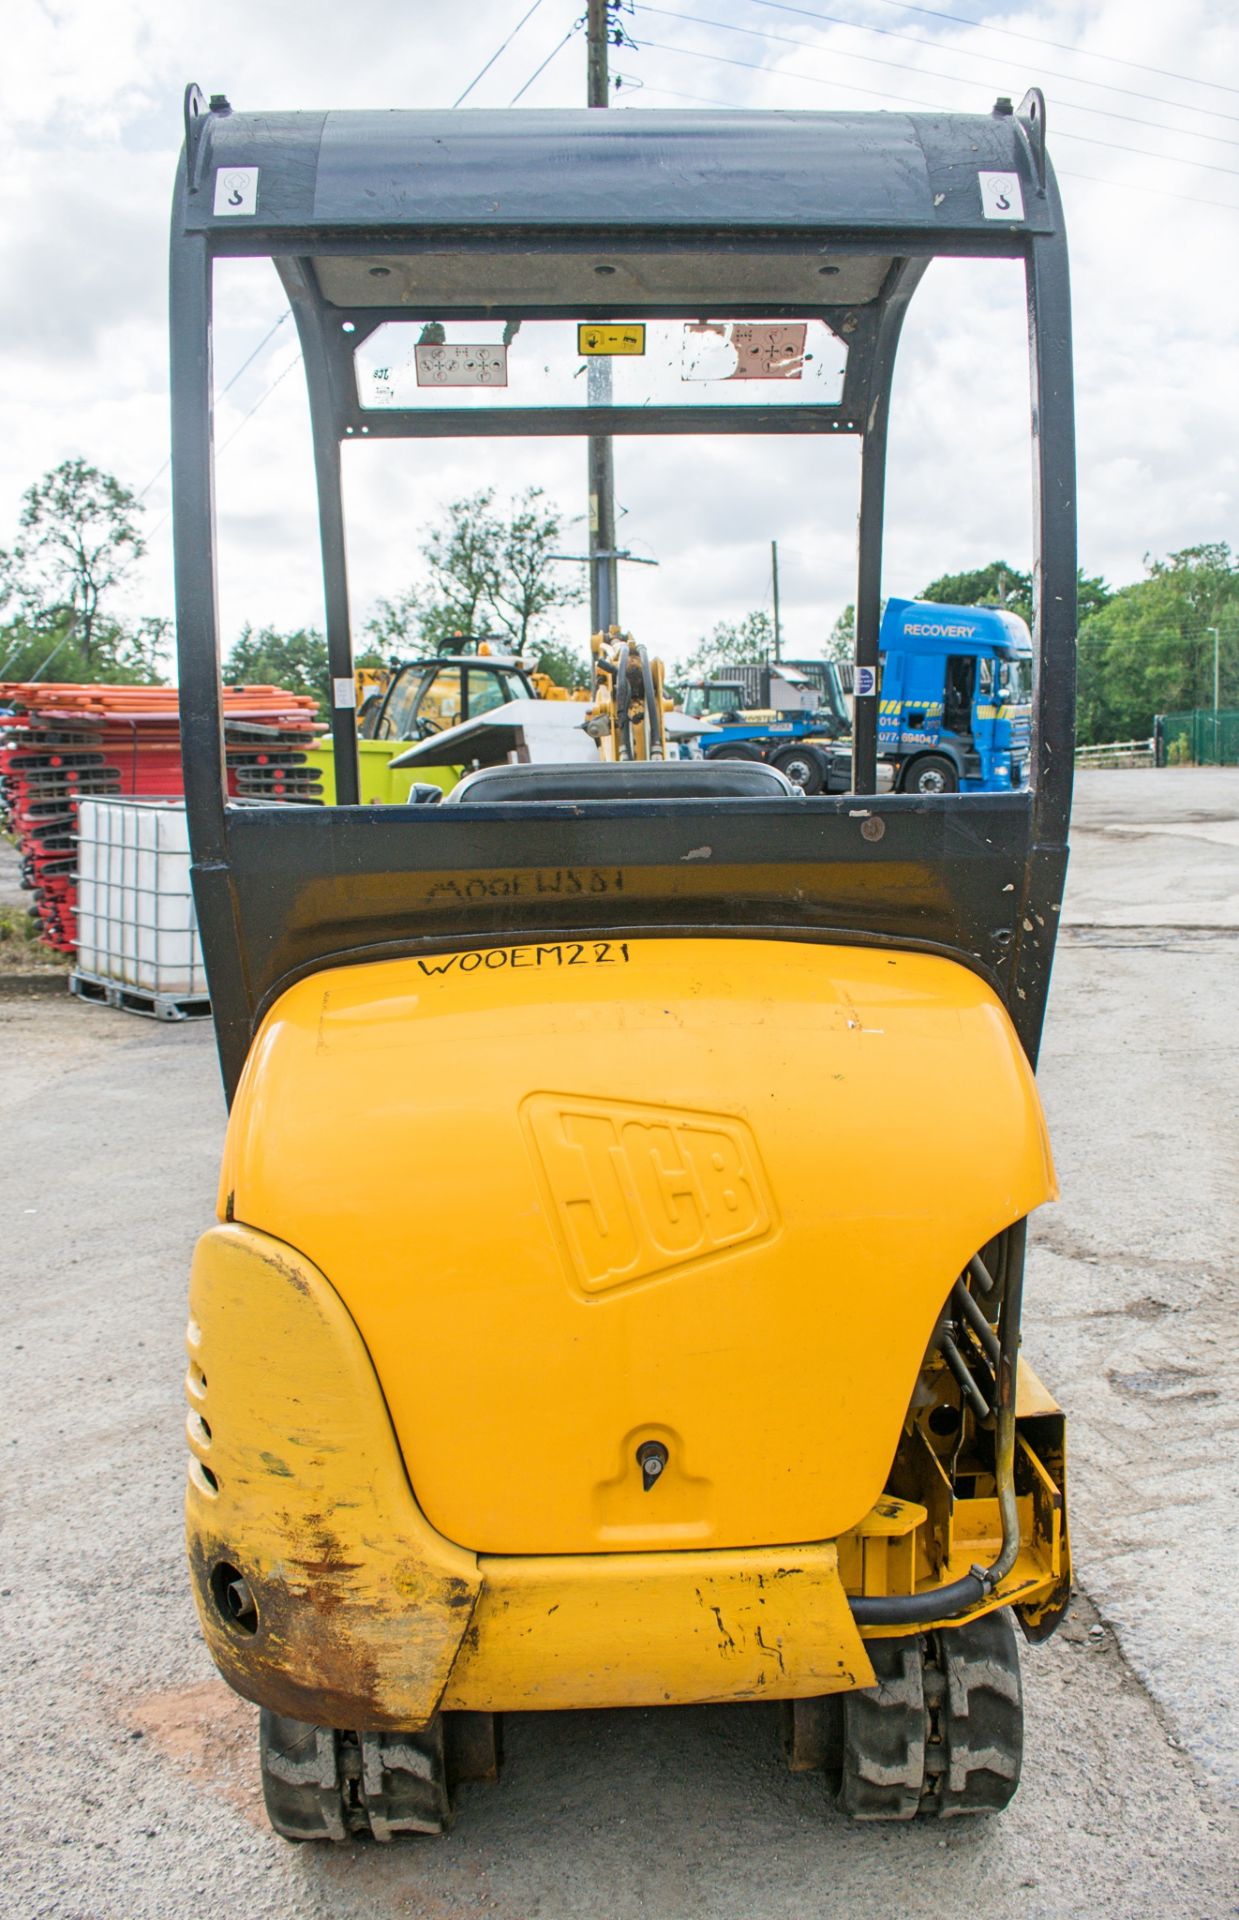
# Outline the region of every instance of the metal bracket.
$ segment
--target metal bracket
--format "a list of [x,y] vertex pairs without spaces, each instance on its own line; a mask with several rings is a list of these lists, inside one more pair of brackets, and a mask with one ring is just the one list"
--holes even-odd
[[198,191],[204,171],[207,145],[206,132],[209,121],[209,112],[206,99],[197,83],[189,83],[185,90],[183,108],[188,191],[192,194]]
[[1047,167],[1046,154],[1046,108],[1044,95],[1041,89],[1034,87],[1027,91],[1016,111],[1016,117],[1023,129],[1029,145],[1039,185],[1044,193],[1046,186]]

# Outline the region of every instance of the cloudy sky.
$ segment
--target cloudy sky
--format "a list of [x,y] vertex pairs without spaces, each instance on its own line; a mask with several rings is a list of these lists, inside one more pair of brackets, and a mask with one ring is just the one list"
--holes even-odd
[[[625,14],[634,46],[614,55],[618,107],[989,110],[995,97],[1040,84],[1069,219],[1076,318],[1082,564],[1116,583],[1139,577],[1144,557],[1203,540],[1239,541],[1239,9],[1234,0],[1045,0],[1035,8],[959,0],[917,6],[893,0],[666,0]],[[12,540],[24,488],[73,454],[114,472],[143,497],[150,552],[129,592],[130,612],[172,612],[167,472],[166,228],[186,80],[226,93],[238,109],[451,106],[526,15],[531,0],[329,0],[5,0],[0,101],[0,547]],[[617,444],[622,542],[661,564],[624,570],[624,620],[673,658],[714,622],[769,603],[769,541],[778,537],[788,646],[811,653],[852,591],[857,444],[759,440],[739,447],[687,440]],[[885,591],[914,593],[935,574],[999,556],[1029,562],[1028,402],[1020,272],[1015,267],[935,262],[911,308],[895,395]],[[247,264],[222,277],[217,344],[222,613],[225,645],[243,623],[322,624],[307,431],[294,334],[272,269]],[[350,558],[357,629],[375,600],[412,582],[425,529],[448,500],[492,480],[503,492],[541,483],[571,520],[585,509],[584,448],[551,440],[349,449]],[[540,0],[461,108],[578,106],[584,93],[583,0]]]

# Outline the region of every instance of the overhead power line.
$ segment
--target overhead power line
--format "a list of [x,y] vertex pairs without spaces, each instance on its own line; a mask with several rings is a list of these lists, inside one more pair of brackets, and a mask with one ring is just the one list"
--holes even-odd
[[[694,92],[657,86],[647,82],[644,90],[652,95],[737,111],[748,110],[737,106],[736,100],[727,100]],[[1162,188],[1142,185],[1139,190],[1142,196],[1149,193],[1181,202],[1219,210],[1239,212],[1239,204],[1219,202]],[[1074,170],[1055,167],[1057,178],[1078,180],[1102,185],[1123,193],[1129,193],[1134,190],[1125,183],[1102,176],[1087,175]],[[906,104],[889,95],[874,95],[892,104]],[[792,79],[802,77],[787,73],[783,76]]]
[[[795,4],[790,0],[749,0],[752,4],[886,38],[893,38],[921,48],[933,48],[939,44],[922,36],[904,33],[894,29],[866,25],[838,16]],[[1185,104],[1099,80],[1081,82],[1077,76],[1065,76],[1047,72],[1046,78],[1065,78],[1072,84],[1086,84],[1094,88],[1182,111]],[[1239,119],[1235,113],[1193,105],[1189,111],[1228,121]],[[953,58],[984,62],[992,56],[954,47],[950,49]]]
[[582,22],[579,18],[573,24],[568,31],[530,76],[509,102],[509,106],[515,106],[561,51],[580,29]]
[[[962,79],[957,75],[877,56],[847,51],[777,33],[765,28],[759,29],[704,17],[698,14],[649,5],[643,0],[642,13],[653,15],[821,53],[828,53],[832,59],[840,58],[944,81],[954,85],[979,85],[983,83]],[[1239,139],[1205,133],[1064,99],[1060,104],[1064,110],[1113,119],[1157,131],[1239,148]],[[991,79],[984,83],[997,94],[1010,82],[999,83]]]
[[301,362],[301,352],[299,348],[281,371],[249,409],[228,437],[221,444],[217,451],[221,455],[232,443],[292,370]]
[[[217,450],[217,457],[233,442],[301,359],[299,351],[267,387]],[[542,4],[542,0],[535,0],[518,21],[505,40],[453,104],[453,111],[463,101]],[[220,394],[226,394],[263,350],[278,329],[291,316],[289,309],[284,312],[233,375]],[[521,88],[510,104],[514,104],[545,69],[581,25],[578,20]],[[171,461],[165,461],[159,472],[137,498],[142,498],[169,467]],[[152,530],[152,535],[159,531],[168,518],[166,513]]]
[[[217,460],[234,441],[292,370],[301,363],[302,355],[299,347],[290,360],[242,417],[234,429],[215,451]],[[160,531],[170,517],[171,511],[170,507],[151,530],[151,538]]]
[[[716,63],[795,78],[805,84],[842,88],[848,91],[874,94],[876,90],[863,88],[822,76],[798,72],[794,74],[765,62],[744,61],[695,49],[645,39],[640,44],[644,47]],[[1056,138],[1099,146],[1109,150],[1164,162],[1168,161],[1221,173],[1239,178],[1239,169],[1208,162],[1170,155],[1060,130]],[[939,106],[895,95],[898,104],[924,107],[931,111],[944,111]],[[890,95],[876,94],[878,98],[891,99]]]
[[1176,73],[1171,70],[1128,60],[1119,56],[1095,53],[1085,49],[1022,33],[1014,29],[992,27],[978,20],[955,15],[908,0],[878,0],[879,4],[896,7],[901,11],[917,13],[984,32],[1048,47],[1074,55],[1178,80],[1184,83],[1239,94],[1239,88],[1200,78]]
[[453,103],[452,110],[458,109],[480,81],[512,43],[525,25],[542,4],[542,0],[533,0],[533,4],[525,12],[500,45]]
[[[263,351],[278,330],[291,316],[291,309],[285,309],[268,331],[232,375],[225,386],[220,391],[220,398],[227,394]],[[172,460],[170,454],[156,473],[136,497],[140,503],[146,496],[169,469]]]

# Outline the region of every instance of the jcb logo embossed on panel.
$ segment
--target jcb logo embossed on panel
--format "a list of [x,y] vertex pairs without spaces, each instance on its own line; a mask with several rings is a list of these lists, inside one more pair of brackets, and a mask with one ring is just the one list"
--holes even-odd
[[576,1283],[589,1295],[627,1285],[769,1236],[776,1224],[774,1205],[748,1124],[732,1116],[540,1093],[524,1100],[522,1112],[567,1264]]

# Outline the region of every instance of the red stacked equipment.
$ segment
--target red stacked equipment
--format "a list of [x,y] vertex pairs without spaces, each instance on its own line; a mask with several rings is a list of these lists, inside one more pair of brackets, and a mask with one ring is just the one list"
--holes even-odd
[[[82,797],[125,795],[147,798],[178,798],[183,792],[177,695],[175,688],[0,682],[0,805],[19,841],[24,883],[34,891],[33,907],[46,943],[65,953],[75,952],[77,800]],[[234,796],[321,805],[321,772],[306,762],[305,749],[320,735],[315,699],[271,686],[238,686],[224,689],[224,730],[229,793]]]

